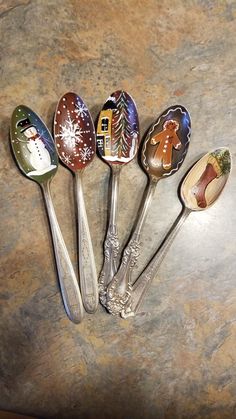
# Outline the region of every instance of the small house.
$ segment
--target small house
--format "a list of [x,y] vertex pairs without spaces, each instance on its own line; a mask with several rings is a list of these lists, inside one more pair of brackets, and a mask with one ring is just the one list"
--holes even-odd
[[106,110],[102,110],[100,113],[97,128],[97,146],[100,153],[105,156],[111,156],[111,130],[112,116],[112,112],[111,108]]

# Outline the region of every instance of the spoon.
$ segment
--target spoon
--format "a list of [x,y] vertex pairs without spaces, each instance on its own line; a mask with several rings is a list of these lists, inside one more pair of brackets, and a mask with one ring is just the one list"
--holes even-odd
[[147,211],[152,200],[156,187],[158,181],[175,173],[181,167],[187,152],[189,144],[191,131],[190,126],[190,117],[188,112],[182,105],[176,105],[165,110],[159,117],[149,130],[143,145],[141,157],[143,166],[149,178],[147,190],[139,211],[139,215],[131,237],[128,244],[123,252],[123,256],[119,270],[112,280],[107,290],[107,308],[110,313],[114,315],[119,314],[130,299],[130,292],[132,287],[131,278],[131,274],[140,254],[140,242],[141,232],[147,215]]
[[78,226],[78,241],[79,267],[80,285],[82,298],[85,310],[89,313],[94,313],[98,305],[98,288],[96,267],[91,239],[83,194],[82,183],[82,176],[85,168],[90,164],[94,157],[96,145],[94,125],[88,109],[82,99],[74,93],[68,92],[59,100],[54,119],[54,135],[58,154],[61,160],[75,175],[77,204]]
[[228,148],[219,148],[205,155],[193,166],[184,179],[182,183],[180,192],[184,207],[180,214],[158,249],[154,256],[134,284],[132,290],[130,300],[121,313],[121,317],[126,318],[137,313],[156,273],[179,230],[188,216],[193,211],[201,211],[210,207],[219,197],[229,177],[231,166],[231,157]]
[[45,202],[52,234],[56,262],[60,286],[63,300],[66,312],[71,321],[75,323],[81,322],[83,315],[83,307],[79,287],[69,255],[64,242],[51,199],[50,190],[50,183],[58,168],[58,159],[57,154],[52,137],[46,126],[36,113],[26,106],[21,105],[15,108],[12,116],[10,133],[13,152],[17,163],[22,172],[30,179],[36,181],[41,187]]
[[139,141],[139,124],[136,106],[131,96],[126,91],[116,91],[107,99],[99,116],[97,127],[97,147],[100,157],[111,167],[111,186],[110,209],[108,228],[104,245],[104,261],[102,270],[99,279],[99,294],[101,303],[106,307],[106,290],[108,285],[114,276],[117,270],[117,259],[119,251],[119,242],[117,224],[118,202],[120,172],[123,165],[129,163],[135,156],[137,152]]

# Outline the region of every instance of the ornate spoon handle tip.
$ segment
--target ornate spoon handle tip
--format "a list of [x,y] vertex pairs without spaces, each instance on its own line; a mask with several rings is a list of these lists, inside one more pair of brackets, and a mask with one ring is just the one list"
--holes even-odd
[[131,275],[132,271],[135,266],[140,255],[140,238],[142,229],[147,215],[148,209],[152,200],[157,182],[150,180],[146,193],[145,198],[142,203],[139,212],[139,216],[137,221],[136,226],[133,232],[130,240],[123,253],[122,261],[119,269],[117,273],[112,280],[108,287],[107,294],[107,308],[110,313],[116,315],[122,312],[126,304],[128,304],[130,299],[130,292],[132,288]]
[[156,273],[167,253],[177,234],[191,211],[190,209],[184,208],[169,231],[155,254],[142,273],[133,285],[130,298],[127,302],[121,313],[121,317],[126,318],[135,315],[139,309],[150,286],[152,282],[155,277]]
[[106,302],[107,286],[111,281],[115,274],[117,270],[117,260],[120,246],[119,243],[117,223],[118,204],[119,184],[121,166],[112,166],[111,191],[109,223],[106,238],[104,244],[104,262],[102,270],[99,279],[99,295],[101,303],[106,307]]

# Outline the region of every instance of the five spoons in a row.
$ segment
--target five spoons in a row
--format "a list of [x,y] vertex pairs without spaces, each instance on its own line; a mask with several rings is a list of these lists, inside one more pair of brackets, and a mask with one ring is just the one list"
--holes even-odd
[[[145,199],[139,212],[140,216],[127,247],[124,252],[119,271],[115,277],[117,266],[116,262],[119,245],[117,233],[117,211],[119,175],[121,166],[133,159],[138,149],[139,133],[138,115],[133,99],[125,92],[117,91],[106,102],[99,117],[97,131],[97,145],[100,156],[111,165],[113,174],[110,219],[105,246],[105,257],[103,269],[100,278],[100,300],[112,314],[120,314],[124,317],[136,312],[148,286],[143,287],[143,276],[136,281],[131,282],[131,271],[136,262],[139,253],[141,228],[144,222],[149,204],[158,180],[174,173],[179,169],[187,152],[190,136],[190,119],[187,110],[179,105],[167,109],[150,128],[142,150],[142,163],[149,176],[149,183]],[[78,211],[78,228],[79,271],[82,300],[76,277],[57,222],[50,196],[49,184],[57,169],[58,163],[54,142],[49,132],[41,120],[35,113],[25,106],[18,106],[13,113],[11,128],[11,138],[14,154],[21,169],[27,176],[40,184],[44,195],[50,221],[59,279],[64,305],[69,318],[76,323],[81,322],[83,315],[83,304],[87,312],[92,313],[96,311],[98,300],[96,269],[83,196],[81,177],[84,169],[95,155],[95,131],[89,111],[80,97],[69,92],[60,99],[55,115],[54,124],[54,134],[57,151],[63,163],[75,173]]]

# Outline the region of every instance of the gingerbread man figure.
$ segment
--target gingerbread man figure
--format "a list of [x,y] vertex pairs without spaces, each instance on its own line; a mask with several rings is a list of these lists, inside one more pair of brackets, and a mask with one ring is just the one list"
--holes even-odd
[[158,161],[163,161],[163,167],[166,171],[171,168],[172,160],[172,151],[173,147],[178,151],[182,145],[176,132],[179,128],[179,123],[174,120],[167,120],[163,126],[163,130],[156,135],[151,138],[150,144],[153,145],[159,144],[154,155],[154,159]]

